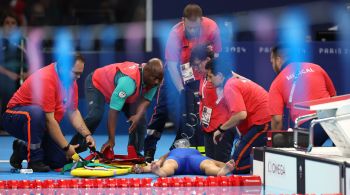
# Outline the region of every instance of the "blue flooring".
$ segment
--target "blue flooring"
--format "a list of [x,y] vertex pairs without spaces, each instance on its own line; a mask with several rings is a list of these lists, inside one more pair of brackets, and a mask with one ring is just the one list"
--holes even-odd
[[[0,136],[0,141],[1,145],[0,150],[0,180],[17,180],[30,179],[28,180],[37,179],[43,180],[48,179],[61,179],[74,178],[67,172],[63,174],[53,171],[46,173],[38,173],[28,174],[12,173],[10,172],[11,168],[10,164],[2,161],[8,161],[12,153],[12,143],[14,138],[10,136]],[[158,147],[155,156],[156,160],[167,152],[175,136],[174,132],[164,132],[164,133],[161,139],[158,143]],[[127,154],[128,135],[116,135],[116,144],[114,148],[114,154]],[[98,150],[107,140],[107,135],[97,135],[94,136]],[[129,174],[127,175],[117,176],[120,177],[126,178],[145,177],[156,178],[155,174]],[[84,157],[88,156],[89,152],[80,153],[83,158]],[[65,139],[70,140],[72,136],[67,135]],[[23,167],[27,167],[26,163],[23,163]]]
[[[98,188],[78,189],[80,188],[72,189],[5,189],[0,189],[0,195],[5,194],[85,194],[144,194],[266,194],[287,192],[283,189],[269,188],[263,188],[262,186],[246,187],[241,186],[237,187],[222,186],[220,187],[182,187],[178,188],[164,187],[140,188]],[[36,173],[30,174],[10,173],[11,167],[8,162],[0,162],[0,180],[27,180],[70,179],[75,178],[68,172],[62,174],[58,172],[51,171],[47,173]],[[175,135],[172,131],[165,131],[161,139],[158,143],[157,150],[155,156],[157,159],[167,152],[174,139]],[[12,153],[12,142],[14,138],[10,136],[0,136],[0,141],[1,145],[0,150],[0,161],[8,161]],[[127,149],[128,135],[117,135],[116,138],[115,154],[127,154]],[[115,176],[115,178],[152,178],[154,182],[157,176],[153,174],[129,174],[125,175]],[[101,148],[102,144],[106,141],[107,137],[106,135],[96,135],[95,137],[97,148]],[[84,152],[80,156],[85,157],[90,153]],[[71,139],[71,136],[66,136],[67,141]],[[22,166],[26,167],[25,162]],[[175,176],[179,178],[184,176]]]

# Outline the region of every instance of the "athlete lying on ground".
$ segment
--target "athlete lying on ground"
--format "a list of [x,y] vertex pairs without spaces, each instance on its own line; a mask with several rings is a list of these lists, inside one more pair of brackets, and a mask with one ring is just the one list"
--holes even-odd
[[139,173],[147,173],[151,172],[161,177],[165,177],[175,175],[197,175],[218,176],[222,176],[227,174],[231,172],[234,168],[235,164],[233,160],[231,160],[226,163],[220,162],[209,158],[204,156],[198,151],[196,149],[188,148],[177,148],[172,150],[168,153],[163,156],[157,161],[151,163],[144,167],[137,165],[134,168],[134,172]]

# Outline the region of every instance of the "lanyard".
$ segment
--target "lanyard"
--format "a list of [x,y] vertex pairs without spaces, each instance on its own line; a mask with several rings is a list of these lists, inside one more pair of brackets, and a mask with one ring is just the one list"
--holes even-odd
[[[289,96],[288,101],[291,107],[291,105],[292,101],[293,103],[293,98],[297,82],[298,79],[300,75],[297,71],[295,71],[294,74],[293,82],[292,85]],[[297,70],[299,66],[299,72],[301,68],[301,63],[300,65],[297,63],[296,62],[297,68],[296,70]]]
[[[223,88],[219,87],[217,88],[216,89],[216,93],[217,97],[216,104],[218,104],[221,100],[223,97]],[[201,90],[202,92],[202,96],[203,100],[205,98],[205,94],[204,91],[206,90],[204,90],[207,84],[207,79],[204,80]]]
[[[295,70],[295,74],[294,72],[295,75],[293,79],[292,87],[291,88],[288,100],[289,106],[288,122],[288,128],[290,127],[291,121],[291,113],[293,98],[295,91],[296,86],[298,78],[299,78],[299,76]],[[301,68],[301,63],[300,66]]]
[[204,99],[205,98],[204,91],[205,87],[207,83],[207,79],[204,79],[204,80],[201,91],[202,91],[202,98]]
[[217,98],[216,103],[216,104],[220,104],[219,103],[223,97],[223,88],[220,87],[216,89]]

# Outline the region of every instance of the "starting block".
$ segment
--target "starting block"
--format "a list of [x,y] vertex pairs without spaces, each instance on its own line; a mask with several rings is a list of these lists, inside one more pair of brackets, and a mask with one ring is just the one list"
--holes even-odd
[[[344,157],[350,157],[350,95],[342,95],[344,96],[339,96],[311,101],[299,103],[294,105],[295,109],[300,109],[316,111],[316,114],[298,117],[295,122],[296,126],[294,136],[294,148],[303,148],[298,146],[298,133],[304,133],[309,134],[309,146],[305,150],[308,152],[310,152],[313,146],[313,141],[314,127],[316,124],[320,124]],[[301,130],[297,127],[299,122],[306,119],[312,119],[310,126],[309,131],[305,130]]]

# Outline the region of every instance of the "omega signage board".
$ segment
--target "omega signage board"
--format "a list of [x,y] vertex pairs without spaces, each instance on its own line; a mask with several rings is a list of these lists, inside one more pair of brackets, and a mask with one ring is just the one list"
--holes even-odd
[[262,183],[264,183],[264,148],[262,147],[253,147],[253,175],[256,175],[260,176]]
[[281,189],[285,190],[285,192],[290,193],[297,193],[297,161],[296,157],[294,157],[283,155],[272,153],[265,151],[265,164],[264,168],[265,172],[265,180],[264,178],[265,183],[264,183],[266,187],[280,188]]
[[350,173],[344,171],[350,171],[350,167],[348,163],[346,163],[346,158],[340,158],[336,155],[327,155],[327,150],[321,150],[322,148],[318,150],[314,149],[315,154],[305,154],[304,152],[296,151],[293,149],[283,149],[265,148],[264,168],[265,188],[270,186],[277,188],[284,189],[284,191],[288,193],[313,194],[345,194],[350,188]]
[[317,161],[313,160],[305,159],[305,193],[316,194],[339,193],[341,192],[341,166],[338,164],[320,160]]
[[349,163],[345,163],[345,181],[344,179],[345,185],[344,184],[345,188],[344,186],[345,189],[345,193],[343,194],[350,195],[350,165]]

